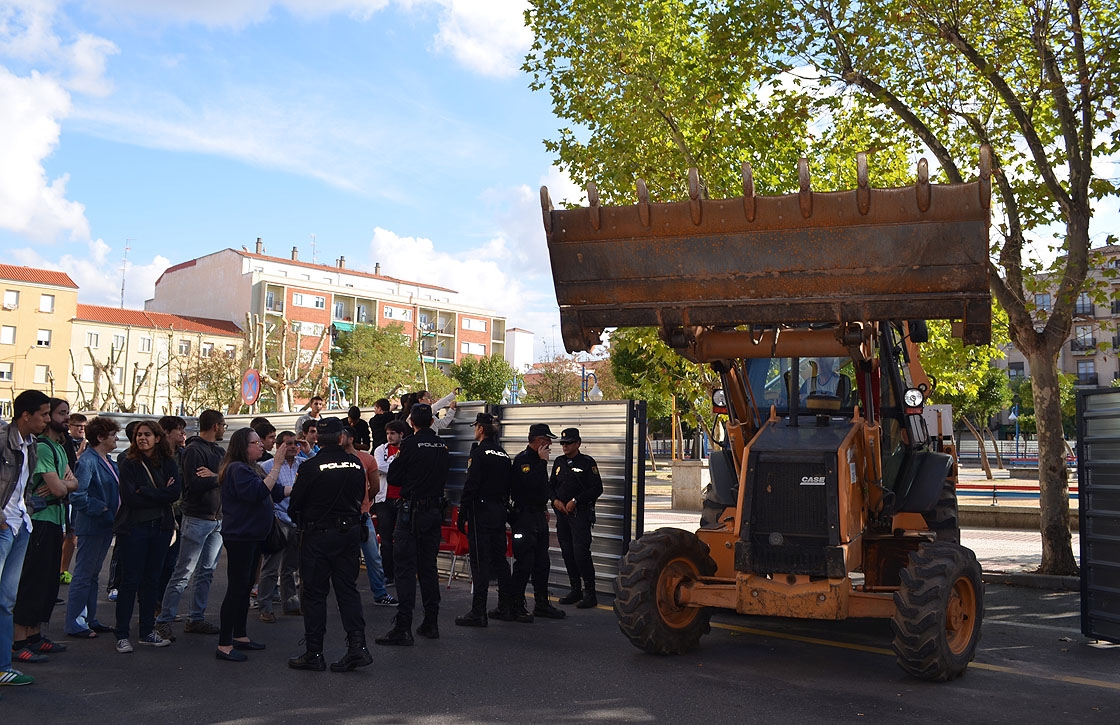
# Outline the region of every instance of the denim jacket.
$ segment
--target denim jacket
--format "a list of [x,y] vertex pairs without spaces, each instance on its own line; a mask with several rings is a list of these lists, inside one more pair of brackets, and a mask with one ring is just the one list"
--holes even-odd
[[107,464],[117,470],[116,464],[113,460],[103,461],[93,448],[87,448],[78,459],[75,474],[79,483],[77,490],[71,493],[69,497],[74,514],[74,531],[77,536],[112,534],[114,518],[118,508],[119,500],[118,478],[107,468]]
[[[0,512],[6,507],[17,484],[20,476],[23,464],[23,453],[21,449],[21,437],[17,426],[13,423],[0,423]],[[33,444],[27,447],[28,455],[28,472],[34,471],[36,462],[36,446]],[[29,499],[32,489],[29,480],[24,492],[26,505],[30,512],[31,506]]]

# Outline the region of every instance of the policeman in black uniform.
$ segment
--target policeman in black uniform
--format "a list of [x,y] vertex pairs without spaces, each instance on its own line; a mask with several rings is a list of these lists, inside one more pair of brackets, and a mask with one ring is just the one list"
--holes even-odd
[[387,473],[388,485],[401,487],[394,539],[394,568],[399,605],[393,628],[374,642],[380,645],[413,645],[411,628],[418,580],[423,604],[424,620],[415,633],[431,639],[439,639],[438,622],[440,591],[437,564],[443,516],[441,506],[449,470],[449,452],[447,446],[431,428],[433,417],[431,405],[420,403],[412,406],[409,419],[414,434],[401,442],[400,452]]
[[475,443],[468,458],[466,480],[462,494],[457,524],[460,531],[467,532],[473,583],[471,611],[454,619],[457,626],[486,627],[488,622],[486,606],[491,575],[496,574],[499,588],[498,607],[489,613],[501,621],[515,620],[510,600],[511,573],[505,555],[507,546],[506,525],[510,492],[510,458],[497,442],[495,419],[488,413],[478,413],[474,423]]
[[332,584],[347,640],[347,653],[338,661],[331,664],[331,671],[342,672],[371,664],[373,660],[366,646],[365,622],[356,582],[359,572],[359,554],[362,534],[365,530],[361,517],[361,507],[366,481],[361,462],[342,449],[343,424],[337,417],[319,419],[316,425],[320,452],[300,465],[291,496],[288,511],[300,530],[300,569],[306,652],[288,660],[292,669],[324,670],[323,643],[326,630],[326,598]]
[[602,480],[594,459],[579,452],[581,444],[580,431],[576,428],[562,429],[560,441],[564,454],[555,461],[549,484],[553,507],[557,514],[557,536],[571,585],[570,593],[559,600],[561,604],[576,604],[578,608],[591,608],[597,605],[594,566],[591,552],[592,526],[595,520],[594,503],[603,492]]
[[[565,617],[565,612],[553,606],[549,600],[548,583],[550,573],[549,536],[547,508],[550,497],[548,464],[551,441],[556,438],[547,424],[532,424],[529,429],[528,446],[513,459],[511,495],[514,512],[512,522],[514,562],[512,576],[513,608],[516,621],[530,623],[535,616],[558,619]],[[531,614],[527,609],[525,601],[525,589],[531,577],[534,588],[535,605]]]

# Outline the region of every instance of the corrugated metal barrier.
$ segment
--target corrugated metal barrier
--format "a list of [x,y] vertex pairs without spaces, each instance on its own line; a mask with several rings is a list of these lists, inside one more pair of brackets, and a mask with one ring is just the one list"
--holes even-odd
[[1091,638],[1120,644],[1120,388],[1077,390],[1078,451],[1079,513],[1080,518],[1082,633]]

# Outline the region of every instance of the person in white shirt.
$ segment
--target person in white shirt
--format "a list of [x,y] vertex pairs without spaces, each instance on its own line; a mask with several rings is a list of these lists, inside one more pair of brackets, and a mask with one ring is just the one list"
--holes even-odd
[[374,501],[374,511],[377,517],[377,526],[380,531],[389,533],[381,537],[381,553],[385,584],[390,586],[395,580],[393,557],[393,536],[396,526],[396,499],[400,499],[400,488],[389,486],[387,477],[388,471],[399,450],[399,446],[408,426],[404,421],[394,420],[387,423],[385,427],[387,442],[378,446],[373,453],[380,478],[380,487]]

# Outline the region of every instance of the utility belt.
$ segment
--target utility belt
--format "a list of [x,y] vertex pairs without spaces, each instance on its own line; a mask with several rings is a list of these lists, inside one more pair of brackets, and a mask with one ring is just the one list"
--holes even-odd
[[341,516],[329,517],[316,521],[305,529],[303,533],[322,533],[330,531],[335,531],[341,533],[347,533],[352,529],[362,523],[362,518],[360,514],[352,516]]
[[405,499],[397,499],[396,504],[398,509],[411,510],[437,509],[443,507],[445,499],[442,497],[429,497],[425,498]]

